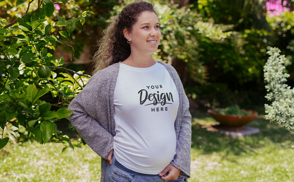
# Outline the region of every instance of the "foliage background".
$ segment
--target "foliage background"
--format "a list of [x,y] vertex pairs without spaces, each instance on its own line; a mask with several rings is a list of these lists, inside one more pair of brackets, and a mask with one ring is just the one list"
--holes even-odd
[[[31,140],[36,139],[40,142],[54,141],[65,142],[69,146],[74,146],[70,141],[60,130],[66,131],[68,122],[66,118],[70,113],[66,108],[71,99],[82,89],[89,77],[83,70],[90,74],[92,70],[92,65],[78,65],[74,63],[81,54],[85,45],[89,45],[91,56],[97,49],[97,41],[101,38],[102,32],[126,4],[133,2],[133,0],[90,0],[70,1],[54,0],[50,1],[2,0],[0,4],[0,47],[1,85],[0,102],[2,119],[1,124],[2,143],[4,138],[23,140]],[[289,77],[286,84],[293,86],[294,82],[294,73],[293,56],[294,46],[293,33],[293,1],[267,0],[242,0],[238,1],[222,0],[176,0],[172,1],[150,0],[154,5],[161,23],[162,39],[158,52],[154,54],[154,59],[172,64],[177,70],[181,78],[188,96],[201,108],[224,107],[237,104],[243,108],[254,109],[264,104],[266,93],[263,76],[263,67],[268,57],[266,53],[269,46],[278,47],[287,58],[286,66]],[[47,66],[52,70],[50,78],[40,78],[37,71],[41,65]],[[73,53],[69,58],[55,57],[56,47],[60,47]],[[13,26],[5,27],[17,19]],[[46,118],[49,113],[57,117]],[[259,112],[264,113],[263,108]]]

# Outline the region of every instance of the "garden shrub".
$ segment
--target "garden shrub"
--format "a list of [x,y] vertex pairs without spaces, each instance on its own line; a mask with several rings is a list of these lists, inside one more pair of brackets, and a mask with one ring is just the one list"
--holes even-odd
[[[171,63],[174,59],[182,61],[186,63],[187,65],[186,71],[188,71],[191,79],[198,83],[205,83],[207,76],[206,68],[204,67],[202,62],[199,59],[198,37],[202,36],[218,42],[229,36],[232,33],[228,32],[223,32],[222,28],[218,26],[208,22],[203,22],[202,19],[198,13],[190,8],[189,6],[180,8],[176,5],[171,5],[165,1],[152,0],[149,2],[153,3],[155,11],[158,13],[158,17],[162,34],[161,41],[158,51],[154,54],[154,58],[157,60]],[[116,15],[121,11],[125,4],[128,4],[135,1],[133,0],[125,0],[121,5],[115,6],[113,11],[111,12],[112,16],[107,22],[111,22]]]
[[[57,128],[56,122],[63,118],[67,118],[71,114],[71,110],[67,109],[70,100],[76,96],[83,88],[89,79],[89,75],[66,68],[69,64],[75,61],[74,52],[73,38],[72,34],[79,22],[83,25],[85,17],[92,13],[84,11],[81,17],[73,18],[67,20],[57,14],[57,19],[52,16],[55,10],[53,2],[49,1],[39,1],[33,10],[29,6],[37,1],[28,1],[25,14],[13,21],[1,18],[0,23],[0,126],[1,137],[0,142],[0,148],[3,148],[9,140],[6,135],[6,129],[11,126],[17,127],[15,131],[19,132],[24,139],[35,139],[42,144],[50,141],[67,143],[66,147],[80,146],[81,140],[73,144],[70,140],[68,136],[64,135]],[[73,51],[73,58],[66,65],[63,58],[56,58],[53,53],[58,43],[66,45]],[[18,0],[13,2],[9,5],[17,7],[25,5],[27,0]],[[50,100],[44,99],[47,94],[56,99]],[[53,109],[53,106],[58,109]]]
[[286,59],[284,55],[280,55],[280,50],[277,48],[270,48],[268,52],[270,56],[267,62],[264,67],[264,78],[265,78],[267,94],[266,97],[270,102],[270,104],[265,104],[266,118],[273,122],[283,126],[294,135],[294,110],[293,106],[294,100],[294,89],[287,85],[286,82],[289,75],[286,71],[285,65]]

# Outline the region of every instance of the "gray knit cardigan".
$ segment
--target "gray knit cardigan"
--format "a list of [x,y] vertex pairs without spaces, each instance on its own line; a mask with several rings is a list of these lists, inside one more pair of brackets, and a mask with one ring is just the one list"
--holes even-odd
[[[108,162],[107,159],[108,154],[113,148],[113,138],[115,134],[114,105],[114,91],[119,70],[119,63],[116,63],[100,71],[93,75],[85,87],[71,102],[68,108],[72,110],[72,115],[69,117],[70,121],[87,144],[102,158],[101,163],[101,181],[104,181],[105,170]],[[179,106],[175,124],[175,129],[177,138],[176,151],[174,158],[170,163],[181,170],[180,176],[184,177],[186,179],[190,177],[190,161],[191,139],[191,116],[189,112],[189,103],[184,91],[182,84],[176,71],[173,67],[167,64],[159,62],[159,63],[163,64],[171,76],[176,86],[179,96]]]

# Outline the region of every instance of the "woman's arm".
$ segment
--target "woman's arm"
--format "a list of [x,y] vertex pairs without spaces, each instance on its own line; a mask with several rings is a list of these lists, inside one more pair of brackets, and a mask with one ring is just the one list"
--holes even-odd
[[176,128],[175,128],[178,134],[177,137],[176,149],[176,153],[173,160],[171,162],[172,165],[177,168],[181,170],[180,176],[184,177],[185,178],[189,178],[190,176],[190,165],[191,155],[190,157],[191,149],[191,115],[189,111],[189,102],[184,90],[182,83],[180,79],[176,70],[172,66],[167,64],[163,64],[167,69],[171,76],[174,81],[179,93],[180,103],[179,112],[176,121]]
[[70,121],[75,128],[88,145],[100,156],[105,159],[107,159],[108,154],[113,148],[113,135],[109,131],[110,124],[109,111],[109,87],[111,79],[108,75],[101,72],[97,73],[93,75],[85,87],[72,101],[69,106],[72,111],[72,115],[69,117]]
[[176,155],[175,156],[171,163],[159,174],[164,181],[173,180],[179,179],[178,178],[179,174],[180,175],[185,178],[189,178],[190,176],[190,160],[191,140],[191,116],[189,110],[189,106],[186,106],[184,111],[185,113],[183,118],[182,119],[181,126],[177,141]]
[[87,114],[87,113],[84,109],[83,104],[84,104],[82,100],[81,101],[81,97],[82,91],[71,103],[68,108],[72,110],[72,115],[69,117],[70,121],[87,144],[100,156],[105,159],[107,159],[108,154],[113,148],[113,136],[93,118]]
[[176,150],[176,154],[174,158],[171,163],[172,165],[181,170],[181,171],[180,175],[186,178],[190,178],[190,165],[191,155],[190,157],[191,149],[191,115],[189,111],[189,107],[188,103],[183,105],[187,105],[184,109],[184,116],[183,116],[177,141]]

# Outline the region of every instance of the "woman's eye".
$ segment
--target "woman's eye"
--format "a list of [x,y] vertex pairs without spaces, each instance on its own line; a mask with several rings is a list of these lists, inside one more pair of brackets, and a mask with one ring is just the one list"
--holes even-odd
[[157,29],[160,29],[160,26],[156,26]]
[[144,26],[143,29],[150,28],[148,26]]

